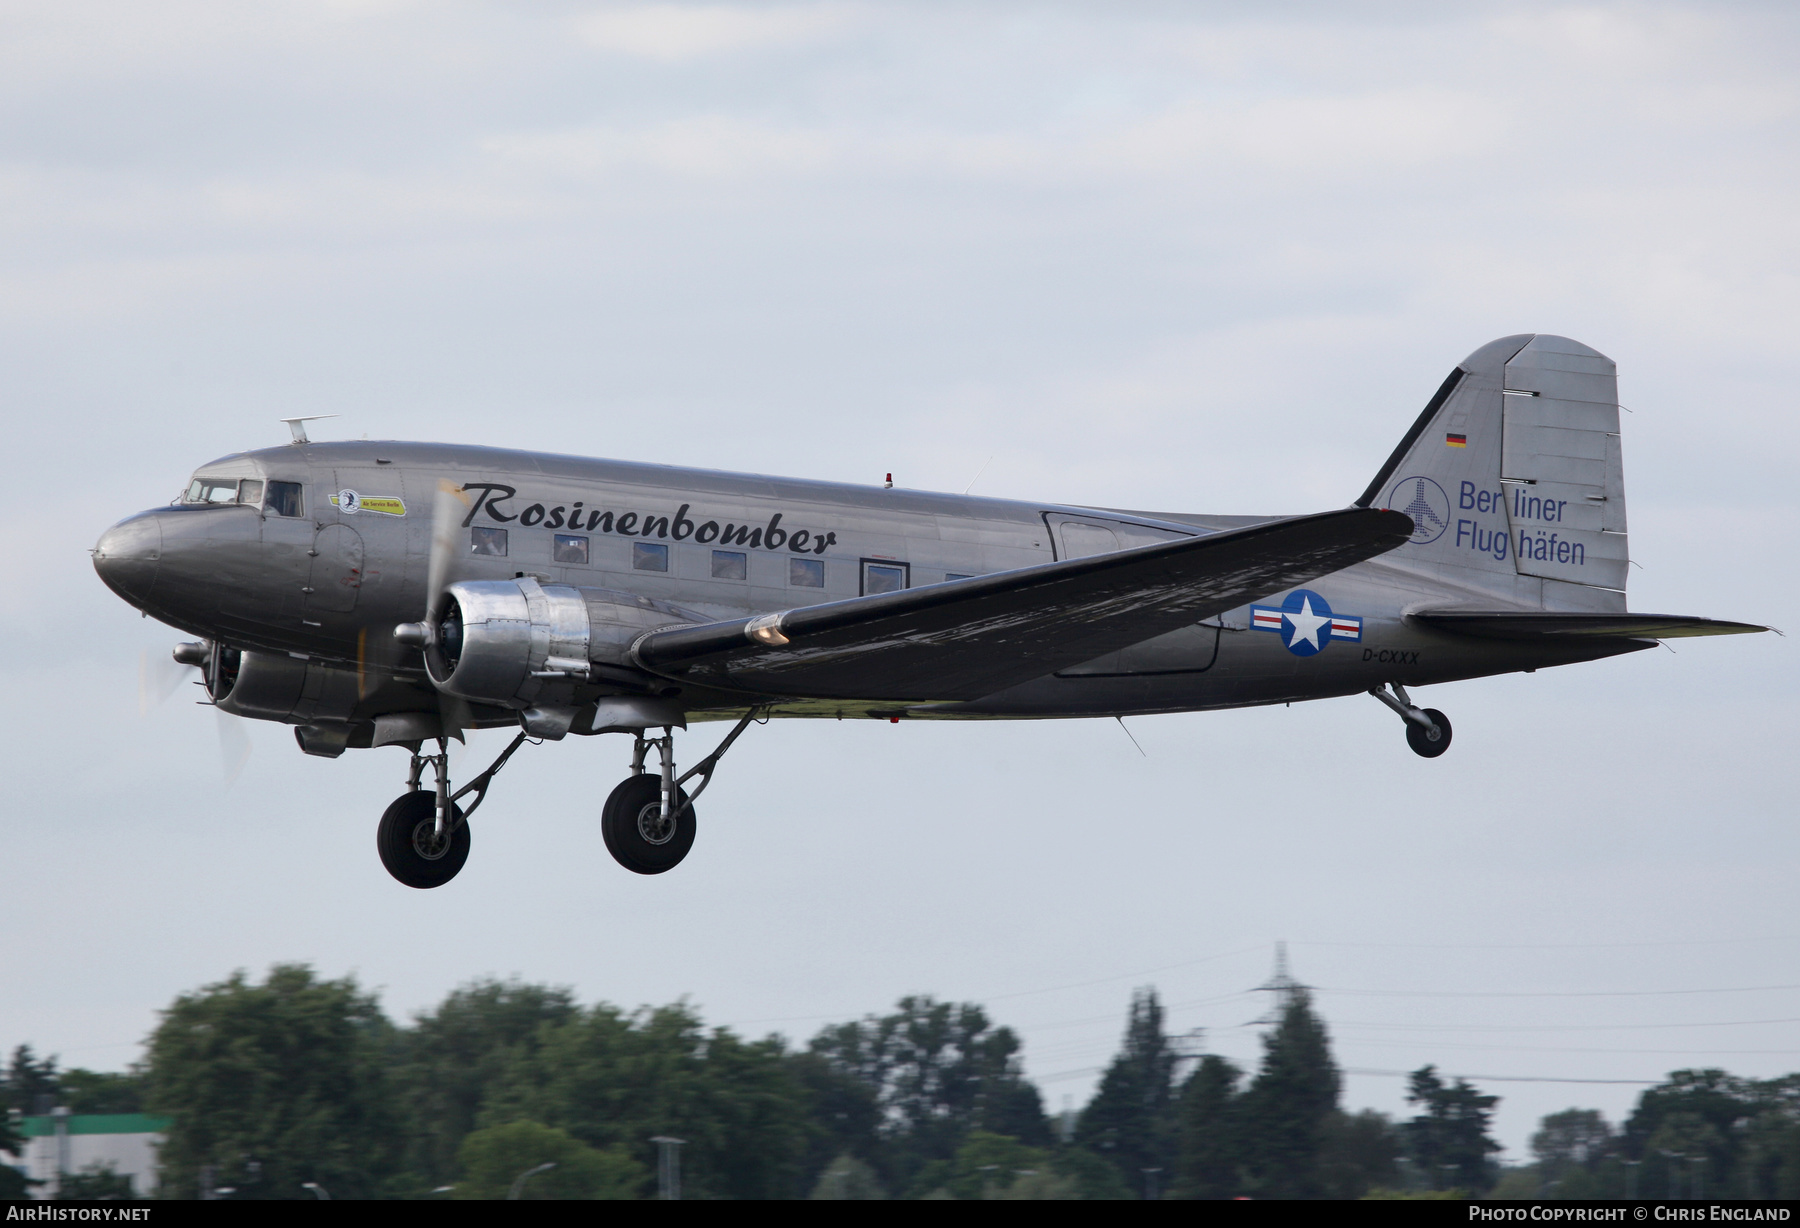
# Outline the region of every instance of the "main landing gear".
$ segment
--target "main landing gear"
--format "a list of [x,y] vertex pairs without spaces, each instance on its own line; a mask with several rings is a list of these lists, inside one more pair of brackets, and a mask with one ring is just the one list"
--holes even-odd
[[[467,818],[482,803],[492,779],[527,737],[521,732],[489,768],[452,795],[449,788],[446,738],[436,738],[438,754],[427,756],[413,750],[407,790],[386,809],[378,825],[377,844],[382,864],[395,879],[410,887],[425,889],[438,887],[454,878],[466,861],[471,843]],[[435,784],[429,791],[420,786],[425,767],[433,768]],[[472,792],[476,795],[466,811],[455,803]]]
[[1422,709],[1413,705],[1404,687],[1398,682],[1370,689],[1369,693],[1402,717],[1406,724],[1406,738],[1411,749],[1421,757],[1433,758],[1441,755],[1449,748],[1452,738],[1451,723],[1441,711],[1434,709]]
[[[642,875],[663,873],[681,862],[693,844],[696,824],[693,801],[706,789],[722,756],[762,711],[754,708],[741,719],[715,750],[686,773],[675,775],[672,727],[664,726],[660,738],[646,737],[648,730],[636,729],[631,775],[609,795],[602,814],[602,835],[609,853],[624,867]],[[406,791],[387,808],[377,828],[377,846],[383,865],[396,880],[410,887],[429,890],[452,880],[465,864],[471,847],[468,819],[484,800],[491,781],[528,737],[521,731],[488,769],[453,794],[450,789],[446,739],[437,737],[437,754],[422,754],[423,742],[407,744],[414,747]],[[645,764],[653,747],[657,751],[659,770],[649,771]],[[433,785],[429,789],[422,784],[427,767],[433,772]],[[697,776],[701,779],[691,795],[682,787]],[[465,811],[457,802],[474,793]]]
[[[709,785],[719,760],[758,714],[755,709],[745,715],[714,751],[686,773],[675,776],[672,727],[664,726],[661,738],[648,738],[645,730],[636,732],[631,775],[612,791],[602,810],[602,834],[608,851],[621,866],[638,874],[660,874],[679,864],[691,849],[696,831],[696,813],[692,803]],[[652,773],[644,765],[653,747],[658,753],[660,771]],[[691,796],[681,787],[696,775],[702,778]]]

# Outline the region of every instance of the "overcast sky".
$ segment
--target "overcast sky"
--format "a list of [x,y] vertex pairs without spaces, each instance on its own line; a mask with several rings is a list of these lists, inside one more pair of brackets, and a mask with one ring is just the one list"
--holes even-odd
[[[700,842],[678,873],[642,879],[613,864],[598,835],[599,804],[628,767],[624,737],[522,750],[473,824],[473,858],[454,885],[426,894],[393,883],[374,856],[374,822],[405,782],[402,750],[303,758],[285,726],[250,723],[251,761],[227,788],[215,715],[182,695],[140,717],[139,662],[178,640],[102,587],[85,551],[114,520],[169,499],[202,461],[284,440],[280,416],[336,413],[314,436],[445,440],[962,491],[1170,511],[1305,513],[1354,499],[1453,364],[1496,335],[1542,330],[1579,338],[1619,363],[1636,609],[1792,625],[1800,309],[1800,13],[1782,4],[774,5],[0,2],[0,395],[11,465],[0,632],[8,795],[0,841],[0,1046],[28,1042],[74,1065],[121,1069],[175,993],[293,959],[374,987],[399,1019],[473,977],[516,975],[629,1006],[688,997],[710,1021],[798,1038],[916,992],[983,1002],[1020,1032],[1050,1109],[1081,1104],[1117,1045],[1130,988],[1151,982],[1212,1049],[1252,1065],[1274,942],[1285,937],[1347,1068],[1601,1082],[1486,1081],[1512,1160],[1543,1113],[1579,1104],[1622,1118],[1644,1081],[1702,1064],[1765,1077],[1800,1069],[1794,641],[1765,634],[1418,692],[1456,723],[1447,757],[1416,759],[1392,715],[1364,696],[1280,709],[1131,720],[1143,758],[1113,721],[915,725],[786,722],[745,735],[700,808]],[[1346,1104],[1404,1114],[1400,1077],[1353,1073]],[[506,742],[486,732],[456,761],[466,777]],[[703,727],[678,743],[690,761],[718,735]]]

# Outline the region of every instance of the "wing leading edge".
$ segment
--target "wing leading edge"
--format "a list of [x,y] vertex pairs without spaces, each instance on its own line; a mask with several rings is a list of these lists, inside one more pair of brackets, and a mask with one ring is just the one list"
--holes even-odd
[[637,640],[631,655],[650,672],[740,690],[801,697],[910,701],[970,700],[1164,633],[1381,554],[1409,539],[1414,522],[1398,511],[1350,508],[913,589],[793,609],[782,614],[651,632]]

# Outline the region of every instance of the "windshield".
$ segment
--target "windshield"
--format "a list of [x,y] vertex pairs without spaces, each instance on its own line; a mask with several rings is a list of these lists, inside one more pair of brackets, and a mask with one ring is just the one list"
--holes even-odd
[[195,477],[181,498],[184,503],[222,505],[229,504],[260,505],[263,498],[263,481],[254,479]]

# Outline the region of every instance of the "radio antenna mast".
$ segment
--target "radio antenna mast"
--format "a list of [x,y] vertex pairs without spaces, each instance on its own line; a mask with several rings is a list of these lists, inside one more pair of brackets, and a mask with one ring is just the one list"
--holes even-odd
[[310,442],[306,432],[304,424],[310,421],[323,420],[336,417],[339,415],[314,415],[302,417],[286,418],[278,420],[288,425],[293,437],[291,441],[293,445],[304,445]]

